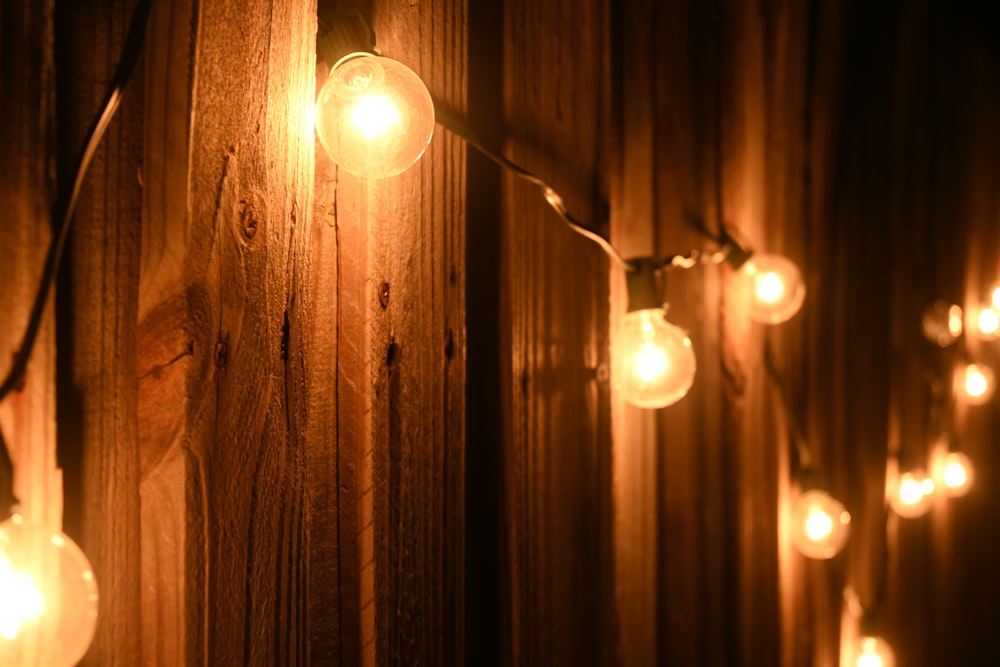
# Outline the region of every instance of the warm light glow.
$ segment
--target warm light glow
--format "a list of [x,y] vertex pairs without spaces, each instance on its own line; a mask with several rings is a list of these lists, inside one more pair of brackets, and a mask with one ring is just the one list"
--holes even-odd
[[786,321],[796,314],[801,307],[805,297],[805,286],[798,268],[789,260],[779,255],[761,254],[753,254],[749,260],[740,268],[736,275],[740,288],[749,304],[749,314],[752,319],[763,323],[774,324]]
[[992,293],[992,303],[994,308],[1000,309],[1000,286],[997,286]]
[[36,664],[54,667],[66,667],[77,664],[86,652],[96,629],[98,593],[92,570],[85,556],[71,540],[38,524],[26,523],[20,516],[0,524],[0,665]]
[[769,304],[773,304],[779,301],[785,291],[783,282],[780,276],[772,272],[768,272],[758,276],[755,282],[756,286],[756,295],[759,300]]
[[615,386],[629,403],[646,408],[660,408],[674,403],[687,394],[695,376],[696,362],[690,340],[684,331],[666,321],[663,308],[637,310],[624,316],[613,350],[614,363],[613,376]]
[[870,636],[862,636],[855,642],[854,663],[855,667],[895,667],[895,661],[894,654],[886,641],[878,637]]
[[956,380],[959,398],[970,404],[977,405],[985,404],[992,397],[994,390],[994,375],[990,368],[982,364],[973,363],[965,366],[961,369]]
[[932,467],[932,471],[938,487],[944,494],[950,497],[959,497],[964,495],[971,489],[975,472],[970,458],[961,452],[947,452],[936,455]]
[[804,556],[816,559],[828,559],[837,554],[843,547],[849,535],[850,515],[841,503],[822,490],[812,489],[802,493],[794,504],[791,515],[791,538],[794,545]]
[[922,327],[924,335],[929,341],[942,347],[946,347],[952,344],[962,335],[964,328],[962,307],[939,300],[925,309],[922,319]]
[[316,115],[317,134],[324,149],[335,163],[348,172],[367,178],[383,178],[399,174],[414,164],[426,149],[432,137],[435,120],[433,102],[425,85],[412,70],[392,59],[365,54],[352,54],[335,65],[318,95]]
[[982,309],[979,314],[978,321],[978,325],[980,333],[990,336],[994,336],[1000,329],[1000,315],[991,307]]
[[889,497],[890,504],[895,512],[901,516],[908,518],[913,518],[921,516],[929,510],[931,497],[935,489],[934,481],[922,470],[917,469],[900,474],[895,483],[895,488],[891,490]]
[[376,95],[364,95],[359,98],[351,113],[352,120],[366,140],[372,139],[383,135],[400,122],[400,114],[392,100],[384,96]]

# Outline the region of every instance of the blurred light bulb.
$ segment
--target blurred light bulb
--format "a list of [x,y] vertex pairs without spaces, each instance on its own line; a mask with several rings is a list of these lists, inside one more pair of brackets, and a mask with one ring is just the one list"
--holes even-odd
[[884,639],[876,636],[862,635],[856,641],[854,647],[854,657],[852,663],[853,667],[895,667],[895,658],[892,649]]
[[974,477],[974,469],[971,461],[968,456],[960,452],[948,452],[935,456],[932,466],[932,471],[937,487],[946,495],[950,497],[957,497],[964,496],[971,488]]
[[956,388],[958,396],[967,403],[974,405],[981,405],[989,401],[994,392],[995,385],[993,372],[987,365],[972,363],[959,368],[956,377]]
[[433,101],[426,87],[418,76],[403,64],[391,59],[367,54],[353,54],[340,60],[332,69],[329,77],[321,89],[317,101],[317,131],[321,144],[334,162],[350,173],[367,178],[384,178],[404,172],[419,159],[431,140],[435,121]]
[[963,312],[961,307],[940,300],[933,303],[925,309],[922,319],[922,327],[924,335],[929,341],[942,347],[946,347],[952,344],[962,335],[964,327],[963,322]]
[[977,306],[968,309],[967,314],[966,328],[970,334],[980,339],[989,340],[995,339],[1000,333],[1000,314],[993,306]]
[[667,321],[662,307],[632,311],[625,315],[616,343],[613,374],[615,386],[627,401],[639,407],[648,408],[660,408],[673,404],[685,396],[692,385],[696,369],[696,362],[690,339],[683,330]]
[[77,664],[84,656],[93,638],[96,627],[98,608],[97,585],[89,562],[74,542],[61,533],[48,529],[44,525],[27,523],[18,514],[0,525],[0,665],[44,665],[48,667],[66,667]]
[[801,307],[805,297],[805,286],[798,268],[789,260],[779,255],[755,253],[740,267],[736,275],[741,290],[750,305],[749,316],[756,321],[768,324],[774,324],[786,321],[796,314]]
[[992,303],[994,308],[1000,309],[1000,286],[996,286],[992,293]]
[[889,494],[890,505],[897,514],[906,518],[915,518],[923,515],[930,509],[930,500],[935,490],[934,481],[922,469],[915,469],[901,474]]
[[850,528],[850,515],[841,503],[822,490],[812,489],[802,493],[793,506],[791,518],[791,537],[793,545],[806,557],[817,559],[828,559],[840,552],[847,540]]

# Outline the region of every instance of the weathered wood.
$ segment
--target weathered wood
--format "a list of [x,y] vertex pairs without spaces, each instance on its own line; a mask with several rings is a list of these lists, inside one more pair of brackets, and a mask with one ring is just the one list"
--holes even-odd
[[[141,219],[141,180],[143,121],[143,77],[140,65],[89,169],[80,194],[61,284],[60,302],[65,319],[60,321],[58,341],[65,367],[60,373],[59,402],[60,453],[67,471],[64,476],[67,522],[80,525],[82,547],[92,562],[101,590],[101,622],[84,664],[127,665],[140,663],[140,521],[137,413],[136,336]],[[77,2],[67,12],[58,46],[65,68],[59,69],[61,171],[65,180],[72,179],[76,161],[102,103],[120,57],[135,2]]]
[[[505,612],[504,664],[531,665],[613,663],[615,637],[611,511],[611,466],[607,338],[608,296],[606,258],[598,247],[567,229],[534,187],[505,173],[503,199],[501,318],[504,423],[504,516]],[[605,138],[610,126],[608,52],[611,29],[609,4],[602,2],[514,2],[506,3],[504,22],[504,119],[507,129],[507,155],[544,179],[562,195],[569,210],[597,230],[605,226],[609,176],[604,161]]]
[[[53,98],[53,8],[51,2],[25,3],[4,1],[0,6],[0,86],[3,102],[0,106],[0,149],[5,157],[0,166],[0,208],[4,213],[0,229],[0,265],[4,270],[4,287],[0,292],[0,312],[5,320],[0,332],[0,372],[5,378],[14,355],[20,347],[38,285],[50,237],[50,210],[55,187],[49,170],[54,113]],[[14,490],[26,518],[52,520],[59,526],[62,509],[62,492],[55,454],[55,338],[50,298],[23,384],[0,403],[0,423],[14,466]]]
[[[387,180],[365,182],[343,172],[336,176],[336,206],[340,253],[338,384],[340,407],[341,470],[353,476],[357,519],[341,516],[342,552],[355,546],[358,555],[343,564],[359,568],[358,598],[344,603],[343,628],[350,630],[348,615],[360,615],[360,665],[463,663],[464,539],[464,396],[465,374],[464,280],[465,216],[464,143],[439,128],[424,157],[407,172]],[[371,3],[369,18],[382,53],[412,67],[436,96],[455,109],[464,110],[466,84],[465,1],[453,0],[416,4],[389,0]]]

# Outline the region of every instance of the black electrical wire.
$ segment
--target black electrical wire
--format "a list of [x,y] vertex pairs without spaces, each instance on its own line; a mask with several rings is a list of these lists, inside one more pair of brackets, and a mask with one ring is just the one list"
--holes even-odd
[[812,463],[808,445],[802,429],[792,410],[791,400],[783,380],[775,364],[769,340],[764,343],[764,361],[767,372],[779,395],[781,404],[792,440],[798,455],[800,467],[804,469],[811,469]]
[[[0,385],[0,402],[21,382],[36,341],[47,301],[57,275],[71,223],[84,178],[100,142],[120,105],[124,89],[131,78],[143,46],[152,0],[138,0],[134,9],[129,29],[119,62],[100,112],[93,123],[74,171],[74,178],[68,187],[61,187],[53,211],[53,237],[48,250],[40,281],[21,343],[6,377]],[[12,466],[4,439],[0,434],[0,480],[5,480],[0,492],[5,495],[10,484],[4,478],[13,478]]]
[[60,194],[53,210],[53,220],[57,225],[47,255],[40,282],[21,344],[10,369],[0,388],[0,401],[20,382],[24,373],[36,339],[46,303],[58,271],[73,215],[85,175],[100,142],[120,104],[124,88],[130,79],[142,48],[151,4],[151,0],[139,0],[136,5],[119,64],[102,108],[91,129],[76,167],[74,178],[69,188],[60,188]]

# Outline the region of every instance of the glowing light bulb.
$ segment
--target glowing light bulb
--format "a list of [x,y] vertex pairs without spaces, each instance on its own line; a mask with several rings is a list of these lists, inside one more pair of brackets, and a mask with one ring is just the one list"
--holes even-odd
[[883,639],[877,636],[863,635],[856,640],[854,647],[854,655],[852,663],[855,667],[895,667],[895,656],[889,644]]
[[1000,286],[996,286],[992,293],[992,303],[994,308],[1000,309]]
[[426,87],[418,76],[404,65],[393,59],[365,54],[353,54],[340,60],[332,69],[329,77],[319,93],[317,104],[317,133],[323,147],[333,161],[346,171],[362,177],[383,178],[399,174],[414,164],[425,151],[432,137],[435,121],[433,101]]
[[1000,333],[1000,312],[992,306],[988,305],[969,308],[967,312],[966,328],[969,333],[979,339],[990,340],[996,339]]
[[890,505],[897,514],[906,518],[914,518],[924,515],[930,508],[931,497],[935,490],[934,481],[922,469],[914,469],[900,475],[891,489],[889,496]]
[[666,320],[664,310],[659,307],[630,312],[625,315],[615,347],[613,374],[615,386],[628,402],[642,408],[660,408],[673,404],[685,396],[692,385],[696,369],[696,361],[690,340],[684,331]]
[[793,545],[806,557],[817,559],[826,559],[831,558],[841,551],[847,540],[850,529],[850,515],[841,503],[824,491],[817,489],[812,489],[802,493],[793,506],[791,518],[791,537]]
[[934,457],[934,462],[931,467],[936,486],[946,495],[950,497],[957,497],[964,496],[971,489],[974,477],[974,467],[969,457],[960,452],[947,452]]
[[55,667],[66,667],[77,664],[84,656],[93,638],[96,627],[98,603],[97,585],[89,562],[74,542],[64,535],[37,524],[26,523],[20,516],[16,515],[0,525],[0,665],[34,664]]
[[803,304],[806,290],[799,269],[789,260],[779,255],[765,254],[753,254],[740,268],[736,275],[741,289],[750,304],[749,316],[756,321],[769,324],[774,324],[786,321],[796,314]]
[[994,375],[991,369],[983,364],[971,363],[959,368],[956,374],[956,392],[959,398],[972,405],[982,405],[989,401],[994,392],[995,386]]
[[942,347],[946,347],[954,343],[962,334],[964,329],[962,307],[939,300],[933,303],[925,309],[922,319],[922,327],[924,335],[929,341]]

